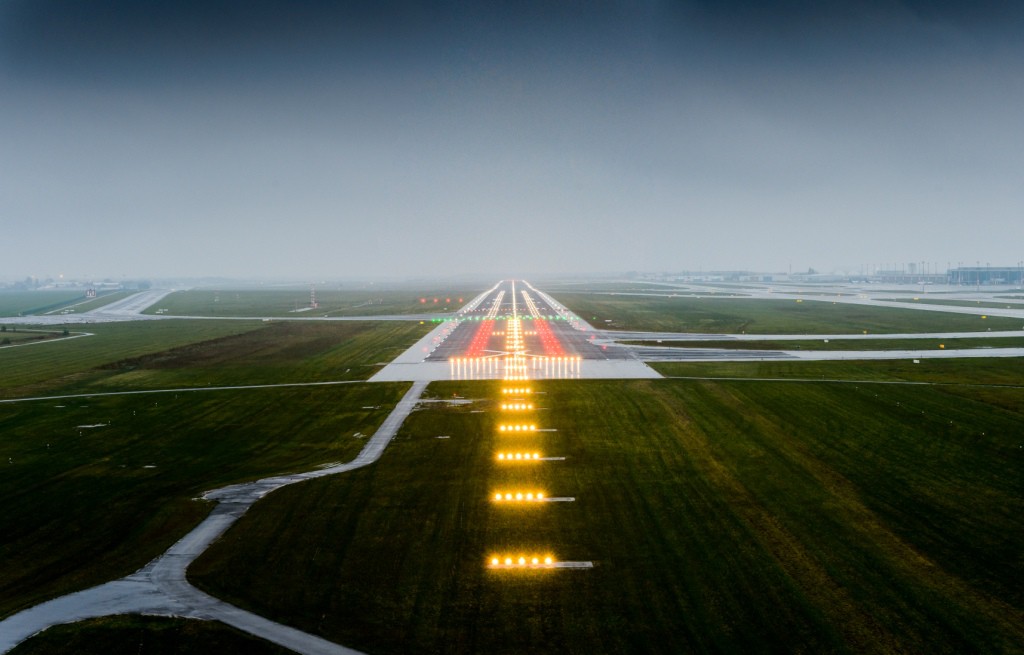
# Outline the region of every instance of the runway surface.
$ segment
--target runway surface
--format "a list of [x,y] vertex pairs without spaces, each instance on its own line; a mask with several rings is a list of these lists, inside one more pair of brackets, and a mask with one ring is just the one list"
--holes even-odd
[[[660,376],[637,357],[634,351],[600,339],[597,331],[552,297],[524,281],[504,280],[477,297],[374,376],[370,381],[415,380],[449,380],[503,379],[512,364],[525,366],[524,374],[533,379],[624,378],[655,378]],[[522,339],[514,350],[506,346],[506,334],[514,327]]]

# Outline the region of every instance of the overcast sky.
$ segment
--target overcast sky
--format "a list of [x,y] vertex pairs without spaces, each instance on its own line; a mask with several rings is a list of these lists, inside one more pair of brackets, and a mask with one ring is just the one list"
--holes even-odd
[[559,0],[340,3],[323,0],[0,0],[0,279],[40,276],[246,276],[304,278],[473,274],[530,275],[604,271],[705,269],[828,270],[908,262],[1017,264],[1024,256],[1024,14],[1017,1],[937,2],[878,0],[863,2],[634,2]]

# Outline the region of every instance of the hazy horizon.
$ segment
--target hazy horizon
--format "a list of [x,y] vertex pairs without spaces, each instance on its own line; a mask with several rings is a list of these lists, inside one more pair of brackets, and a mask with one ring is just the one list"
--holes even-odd
[[1019,114],[1024,102],[1024,9],[1012,2],[780,2],[769,8],[759,2],[391,2],[375,3],[251,1],[0,0],[0,280],[26,277],[206,277],[321,279],[571,274],[591,271],[748,269],[770,271],[836,270],[908,262],[1015,265],[1024,258],[1024,133]]

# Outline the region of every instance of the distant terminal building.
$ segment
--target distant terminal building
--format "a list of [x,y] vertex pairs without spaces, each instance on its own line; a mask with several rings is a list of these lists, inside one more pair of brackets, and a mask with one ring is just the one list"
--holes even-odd
[[868,281],[881,283],[900,284],[947,284],[947,273],[922,273],[904,269],[897,269],[895,270],[878,270],[872,275],[867,277]]
[[1014,267],[993,267],[989,266],[983,267],[961,267],[950,269],[947,274],[948,285],[1016,285],[1020,286],[1024,285],[1024,262]]

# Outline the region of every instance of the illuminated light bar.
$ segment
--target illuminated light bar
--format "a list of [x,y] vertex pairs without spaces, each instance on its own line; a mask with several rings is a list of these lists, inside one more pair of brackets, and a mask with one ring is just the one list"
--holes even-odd
[[537,461],[541,459],[540,453],[535,452],[499,452],[496,456],[496,460],[504,462],[512,462]]
[[489,567],[500,569],[523,569],[556,568],[558,563],[553,556],[546,554],[518,554],[514,555],[492,555],[489,559]]
[[503,394],[528,394],[532,393],[531,388],[527,387],[521,388],[503,388],[502,391]]
[[536,432],[537,428],[536,425],[530,424],[517,424],[513,425],[499,425],[498,428],[500,432]]
[[532,404],[524,403],[501,403],[501,409],[507,411],[524,411],[531,410],[534,408]]
[[548,499],[543,492],[495,492],[492,498],[496,502],[543,502]]

